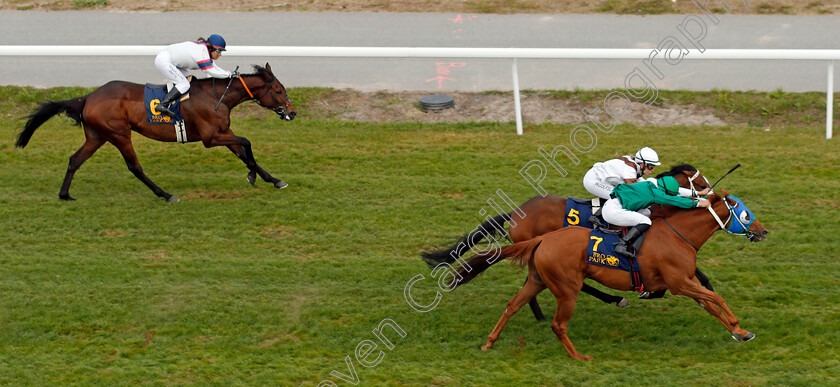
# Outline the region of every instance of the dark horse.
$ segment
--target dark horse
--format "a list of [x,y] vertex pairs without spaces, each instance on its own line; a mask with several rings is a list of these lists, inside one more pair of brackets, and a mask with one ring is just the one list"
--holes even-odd
[[[133,147],[131,137],[133,131],[157,141],[176,142],[174,125],[147,123],[144,96],[144,85],[120,81],[111,81],[85,96],[63,101],[50,101],[42,104],[29,118],[23,131],[19,134],[16,146],[22,148],[27,145],[35,130],[53,116],[63,113],[83,127],[86,139],[81,148],[71,156],[66,174],[59,193],[60,200],[74,200],[68,193],[74,174],[84,162],[106,142],[113,144],[123,156],[130,171],[158,196],[170,202],[178,202],[178,198],[166,192],[150,180],[144,173]],[[256,72],[225,81],[213,79],[194,80],[191,84],[190,97],[181,103],[188,142],[202,141],[205,147],[226,146],[247,165],[249,183],[254,184],[257,174],[265,181],[279,188],[287,187],[286,183],[272,176],[256,164],[250,142],[244,137],[236,136],[230,128],[230,111],[244,101],[252,100],[262,107],[272,110],[286,120],[294,119],[296,112],[284,87],[272,72],[267,62],[265,67],[254,66]]]
[[[746,206],[730,197],[728,193],[722,190],[722,195],[713,194],[709,198],[713,206],[709,209],[674,210],[666,217],[655,219],[638,254],[638,259],[645,288],[657,291],[670,290],[672,294],[690,296],[722,323],[737,341],[750,341],[755,335],[741,328],[737,318],[718,294],[703,287],[695,276],[697,250],[718,230],[723,228],[732,233],[742,234],[755,242],[763,240],[768,232],[761,223],[753,218]],[[621,270],[588,264],[587,255],[590,229],[579,227],[566,227],[524,242],[520,242],[489,253],[479,254],[469,259],[454,278],[459,286],[469,281],[495,263],[507,258],[529,270],[528,279],[522,289],[508,303],[502,316],[489,336],[483,351],[491,348],[509,319],[526,303],[547,287],[557,299],[557,308],[551,327],[572,358],[586,360],[593,359],[577,352],[567,334],[567,326],[585,278],[591,278],[606,286],[621,290],[632,290],[633,285],[629,275]],[[489,256],[492,263],[487,262]]]
[[[448,248],[423,253],[422,257],[432,267],[442,263],[452,264],[461,257],[486,238],[493,238],[499,235],[508,236],[513,243],[529,240],[535,237],[563,228],[563,221],[566,216],[566,198],[552,195],[533,197],[519,206],[519,211],[499,215],[478,226],[475,230],[460,238],[455,244]],[[710,186],[708,180],[694,167],[688,164],[680,164],[656,176],[657,179],[664,176],[674,176],[682,187],[701,191]],[[620,307],[628,306],[628,301],[622,297],[608,294],[584,283],[582,291],[595,297],[606,303],[613,303]],[[662,217],[675,207],[655,205],[650,218]],[[530,306],[537,320],[546,321],[536,298],[530,300]],[[709,290],[713,289],[707,277],[697,269],[696,275]],[[499,227],[510,221],[509,234]],[[652,298],[662,297],[663,292],[653,294]]]

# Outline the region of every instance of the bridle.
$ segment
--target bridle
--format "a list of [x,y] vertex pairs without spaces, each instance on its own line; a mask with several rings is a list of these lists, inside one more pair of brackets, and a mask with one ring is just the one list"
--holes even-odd
[[[707,207],[707,208],[717,222],[721,229],[732,235],[742,235],[746,237],[751,240],[755,235],[748,227],[749,225],[743,223],[743,222],[739,217],[735,215],[734,207],[731,206],[728,201],[728,196],[722,197],[722,199],[727,208],[729,214],[725,222],[720,219],[720,218],[712,208],[712,206]],[[729,230],[726,226],[733,218],[738,222],[741,227],[744,231],[742,232],[733,232]]]
[[[707,207],[707,208],[718,224],[721,229],[732,235],[742,235],[751,240],[755,235],[740,219],[738,216],[734,216],[734,208],[728,203],[728,197],[722,197],[722,199],[727,208],[729,214],[726,221],[722,221],[715,211],[713,210],[712,206]],[[666,224],[682,239],[697,251],[700,250],[695,245],[684,236],[669,222],[667,218],[663,218]],[[726,226],[733,218],[742,226],[743,232],[738,233],[730,231]],[[696,178],[696,174],[692,179]]]
[[[277,81],[277,77],[272,74],[271,79],[265,82],[266,89],[264,93],[258,97],[255,97],[241,76],[238,77],[250,98],[260,106],[273,111],[282,117],[286,117],[287,113],[286,106],[289,100],[288,92],[283,101],[279,101],[272,91],[270,85]],[[276,107],[272,108],[261,103],[260,101],[266,94],[270,94],[273,101]]]

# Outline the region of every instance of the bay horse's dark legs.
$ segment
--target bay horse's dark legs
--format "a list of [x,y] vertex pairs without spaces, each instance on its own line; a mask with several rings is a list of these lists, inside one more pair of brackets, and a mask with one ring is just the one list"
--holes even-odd
[[279,179],[275,178],[258,166],[253,155],[250,141],[244,137],[236,136],[216,136],[205,146],[209,147],[214,146],[226,146],[245,163],[249,170],[248,181],[252,184],[254,184],[256,174],[259,174],[264,181],[272,183],[277,188],[285,188],[288,184]]
[[69,188],[75,173],[85,161],[103,145],[106,142],[93,136],[96,136],[89,134],[87,128],[85,128],[86,136],[86,141],[79,150],[70,157],[69,163],[59,195],[60,199],[71,201],[76,200],[69,195]]
[[612,304],[616,304],[616,307],[623,308],[629,305],[629,303],[624,297],[616,296],[603,292],[595,288],[584,283],[582,287],[581,291],[585,293],[595,297],[605,303]]
[[179,198],[166,192],[154,183],[145,175],[134,150],[130,139],[127,141],[123,141],[119,142],[113,141],[112,142],[122,154],[129,169],[133,174],[158,196],[165,199],[169,202],[177,202],[181,200]]
[[[616,307],[623,308],[629,305],[629,303],[624,297],[616,296],[606,293],[584,283],[582,287],[581,291],[597,298],[605,303],[612,304],[616,304]],[[536,296],[529,301],[529,305],[535,317],[539,321],[547,321],[538,302]],[[526,282],[527,284],[527,277]]]
[[[265,181],[271,183],[278,188],[285,188],[288,184],[279,179],[275,178],[257,164],[253,156],[252,152],[247,152],[245,147],[238,145],[229,145],[228,148],[239,158],[244,162],[249,169],[247,177],[248,182],[253,185],[256,181],[256,176],[258,175]],[[250,163],[247,153],[250,153]],[[248,151],[251,150],[249,145]]]

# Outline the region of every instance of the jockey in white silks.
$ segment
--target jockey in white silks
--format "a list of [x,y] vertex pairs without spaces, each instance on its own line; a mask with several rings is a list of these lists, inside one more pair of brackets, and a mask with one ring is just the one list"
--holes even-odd
[[220,35],[214,34],[207,39],[200,38],[196,41],[189,41],[173,44],[168,46],[155,57],[155,67],[169,80],[173,82],[175,86],[166,95],[156,110],[174,118],[174,114],[170,109],[170,104],[189,91],[190,85],[187,78],[189,74],[186,70],[200,70],[204,71],[213,78],[230,78],[234,74],[217,66],[214,61],[219,58],[225,50],[226,42]]

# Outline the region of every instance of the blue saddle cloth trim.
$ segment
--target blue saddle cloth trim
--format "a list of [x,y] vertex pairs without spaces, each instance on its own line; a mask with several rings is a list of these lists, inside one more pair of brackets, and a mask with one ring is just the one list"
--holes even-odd
[[[625,257],[615,253],[615,246],[619,241],[619,235],[612,233],[606,233],[598,229],[595,229],[590,232],[590,237],[587,249],[587,263],[621,270],[631,272],[630,260]],[[632,265],[633,271],[640,271],[638,264],[638,260],[633,260]]]
[[[144,90],[144,98],[147,115],[147,122],[151,124],[174,124],[174,121],[169,117],[161,113],[156,110],[152,111],[152,102],[154,101],[155,108],[166,95],[166,89],[153,88],[147,85]],[[184,121],[180,111],[180,100],[176,100],[169,108],[175,113],[177,121]]]
[[592,208],[590,203],[580,203],[572,198],[568,198],[566,202],[566,211],[563,223],[563,227],[573,226],[577,226],[589,228],[593,228],[593,224],[589,222],[589,219],[592,214]]

